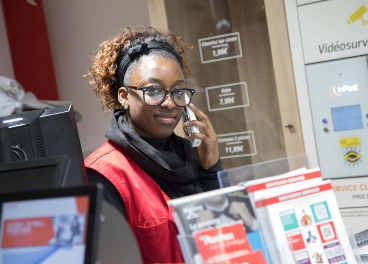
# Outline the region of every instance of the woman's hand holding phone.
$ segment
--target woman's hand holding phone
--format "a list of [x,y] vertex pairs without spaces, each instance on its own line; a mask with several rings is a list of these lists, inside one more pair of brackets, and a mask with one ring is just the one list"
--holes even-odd
[[211,167],[216,164],[219,158],[218,137],[214,130],[212,125],[207,115],[206,115],[199,109],[191,103],[187,106],[192,110],[197,118],[197,120],[190,121],[184,123],[184,131],[188,136],[188,126],[196,126],[200,128],[204,133],[194,133],[189,136],[188,139],[192,139],[196,138],[202,140],[202,143],[196,148],[196,152],[199,160],[203,168],[207,169]]

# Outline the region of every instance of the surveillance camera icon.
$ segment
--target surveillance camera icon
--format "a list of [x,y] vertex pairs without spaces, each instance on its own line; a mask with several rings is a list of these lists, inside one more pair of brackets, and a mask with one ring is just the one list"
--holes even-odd
[[363,5],[352,14],[347,21],[348,24],[351,24],[355,22],[360,19],[361,20],[362,20],[363,25],[364,25],[368,24],[368,21],[366,20],[364,20],[363,16],[367,11],[367,7],[364,5]]

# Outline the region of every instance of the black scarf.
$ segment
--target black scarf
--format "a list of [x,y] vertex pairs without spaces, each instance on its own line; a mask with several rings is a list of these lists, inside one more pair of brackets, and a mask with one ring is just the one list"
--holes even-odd
[[170,198],[174,198],[199,193],[205,191],[201,181],[199,172],[201,168],[194,148],[191,147],[189,141],[177,136],[173,133],[168,139],[142,139],[128,124],[125,111],[118,110],[114,113],[110,127],[106,131],[106,137],[119,149],[126,153],[149,175],[157,182],[160,187]]

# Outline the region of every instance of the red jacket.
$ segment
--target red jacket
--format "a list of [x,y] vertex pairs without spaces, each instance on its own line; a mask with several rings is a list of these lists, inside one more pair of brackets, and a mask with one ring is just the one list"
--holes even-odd
[[167,205],[167,201],[171,199],[163,192],[155,181],[146,173],[127,155],[118,150],[108,141],[107,141],[87,158],[85,162],[86,167],[97,171],[108,179],[116,188],[119,192],[123,200],[126,210],[127,220],[131,227],[137,239],[141,252],[144,263],[184,263],[180,248],[177,239],[178,232],[170,209]]

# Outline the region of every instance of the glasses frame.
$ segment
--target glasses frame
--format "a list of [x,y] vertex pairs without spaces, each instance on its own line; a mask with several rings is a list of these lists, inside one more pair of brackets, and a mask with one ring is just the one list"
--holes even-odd
[[[143,91],[143,99],[146,104],[150,106],[160,106],[166,99],[168,94],[171,94],[171,97],[175,105],[179,107],[184,107],[188,106],[191,102],[192,99],[195,92],[195,90],[190,88],[177,88],[170,91],[160,87],[155,86],[149,87],[141,87],[129,86],[125,86],[125,87],[130,89]],[[148,104],[145,99],[145,94],[149,89],[153,89],[151,88],[159,88],[165,91],[165,94],[161,102],[157,104],[151,105],[153,104]],[[187,104],[183,106],[176,103],[174,97],[174,92],[177,90],[184,90],[189,91],[191,92],[191,96],[189,101],[188,104]]]

